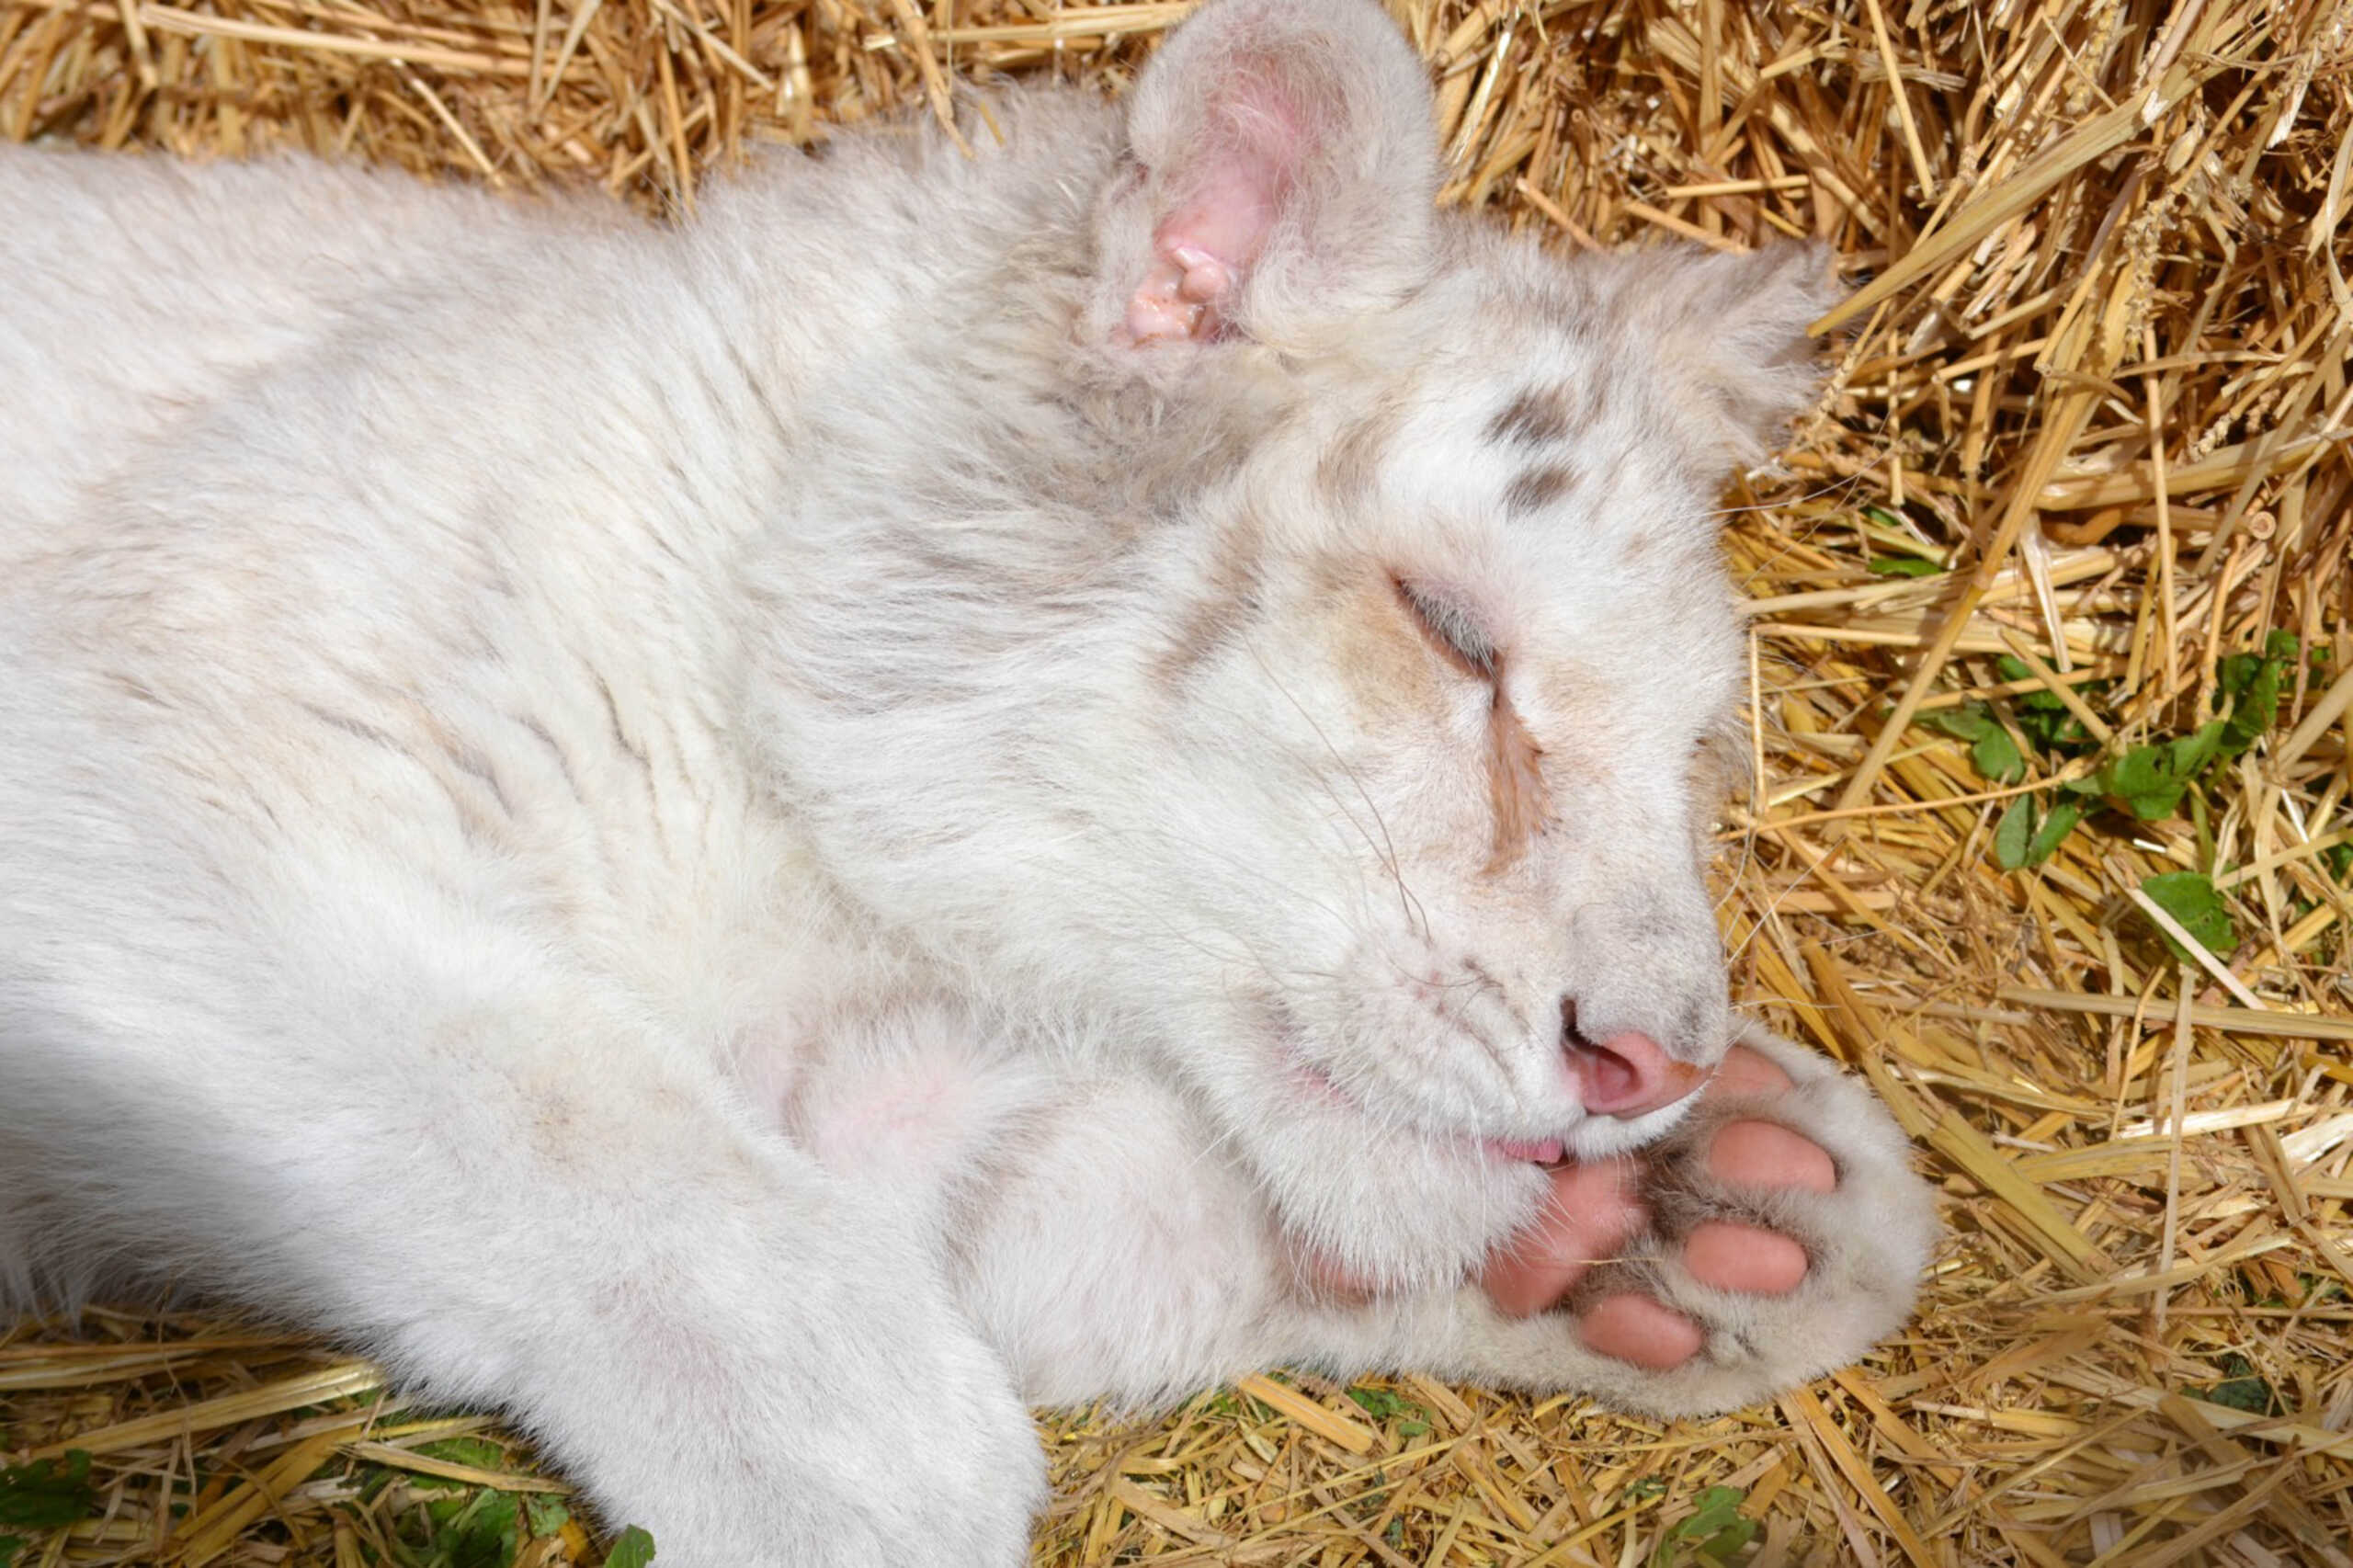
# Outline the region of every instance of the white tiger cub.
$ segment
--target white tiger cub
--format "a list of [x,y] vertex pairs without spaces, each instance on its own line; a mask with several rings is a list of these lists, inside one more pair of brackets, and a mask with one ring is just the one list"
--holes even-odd
[[313,1326],[384,1359],[416,1392],[506,1408],[615,1519],[649,1526],[667,1564],[952,1565],[1020,1562],[1042,1471],[1024,1401],[1155,1400],[1267,1364],[1416,1369],[1679,1413],[1733,1406],[1853,1358],[1903,1318],[1931,1236],[1930,1203],[1884,1110],[1825,1063],[1732,1018],[1701,867],[1700,748],[1732,711],[1742,642],[1711,532],[1714,489],[1811,392],[1802,325],[1828,287],[1816,253],[1561,260],[1432,206],[1438,168],[1424,71],[1369,0],[1219,0],[1174,34],[1121,109],[1065,90],[1012,91],[971,122],[974,157],[904,127],[758,164],[680,231],[296,162],[204,168],[15,149],[0,167],[0,1305],[70,1302],[98,1290],[189,1290]]

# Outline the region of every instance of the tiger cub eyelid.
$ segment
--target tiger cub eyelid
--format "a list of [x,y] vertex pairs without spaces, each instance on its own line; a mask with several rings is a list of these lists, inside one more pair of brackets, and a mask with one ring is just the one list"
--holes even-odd
[[1495,642],[1457,601],[1432,594],[1404,577],[1394,577],[1393,582],[1397,595],[1429,640],[1460,666],[1479,678],[1492,680],[1499,675],[1500,653]]

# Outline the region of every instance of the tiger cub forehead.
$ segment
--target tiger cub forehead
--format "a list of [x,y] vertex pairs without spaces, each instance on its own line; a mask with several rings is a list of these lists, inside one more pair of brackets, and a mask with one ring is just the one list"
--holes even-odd
[[[1574,662],[1604,680],[1654,667],[1665,645],[1688,671],[1719,670],[1738,653],[1738,624],[1716,537],[1713,498],[1722,472],[1693,459],[1658,358],[1599,301],[1552,299],[1540,311],[1506,295],[1494,320],[1469,328],[1377,387],[1336,398],[1313,465],[1314,488],[1347,556],[1393,578],[1424,619],[1442,626],[1475,663],[1508,651],[1523,671]],[[1680,700],[1711,699],[1721,681],[1704,681]]]

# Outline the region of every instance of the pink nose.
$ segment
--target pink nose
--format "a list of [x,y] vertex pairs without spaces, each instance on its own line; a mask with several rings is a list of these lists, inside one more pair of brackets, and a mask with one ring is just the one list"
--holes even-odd
[[1569,1064],[1580,1085],[1584,1106],[1589,1113],[1630,1119],[1672,1105],[1698,1088],[1707,1077],[1705,1070],[1673,1059],[1649,1036],[1630,1030],[1597,1043],[1572,1038],[1565,1046]]

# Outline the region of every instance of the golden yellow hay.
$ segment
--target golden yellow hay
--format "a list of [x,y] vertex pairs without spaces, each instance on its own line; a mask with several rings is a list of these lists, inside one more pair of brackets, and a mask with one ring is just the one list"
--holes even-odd
[[[1756,1564],[2310,1565],[2353,1562],[2353,943],[2352,616],[2353,10],[2339,0],[1390,0],[1435,69],[1452,178],[1443,197],[1574,249],[1678,239],[1733,249],[1801,234],[1831,241],[1859,290],[1833,316],[1837,381],[1779,468],[1733,494],[1725,544],[1753,604],[1751,791],[1727,820],[1723,915],[1739,991],[1787,1029],[1866,1071],[1918,1139],[1952,1229],[1916,1324],[1867,1364],[1737,1417],[1666,1426],[1407,1378],[1348,1390],[1294,1376],[1209,1393],[1159,1422],[1064,1415],[1045,1426],[1057,1488],[1039,1563],[1693,1565],[1727,1506],[1756,1524]],[[1122,85],[1185,5],[956,0],[0,0],[0,132],[210,157],[289,145],[518,189],[592,182],[655,211],[682,210],[747,150],[905,108],[936,114],[955,79],[1004,71]],[[511,1535],[525,1568],[596,1561],[604,1550],[487,1422],[411,1413],[370,1369],[305,1343],[211,1319],[96,1312],[77,1325],[0,1327],[0,1464],[88,1450],[87,1517],[65,1529],[22,1529],[21,1564],[371,1564]],[[2169,748],[2235,710],[2242,723],[2178,800],[2165,799]],[[2053,846],[2033,837],[2070,803],[2089,815]]]

